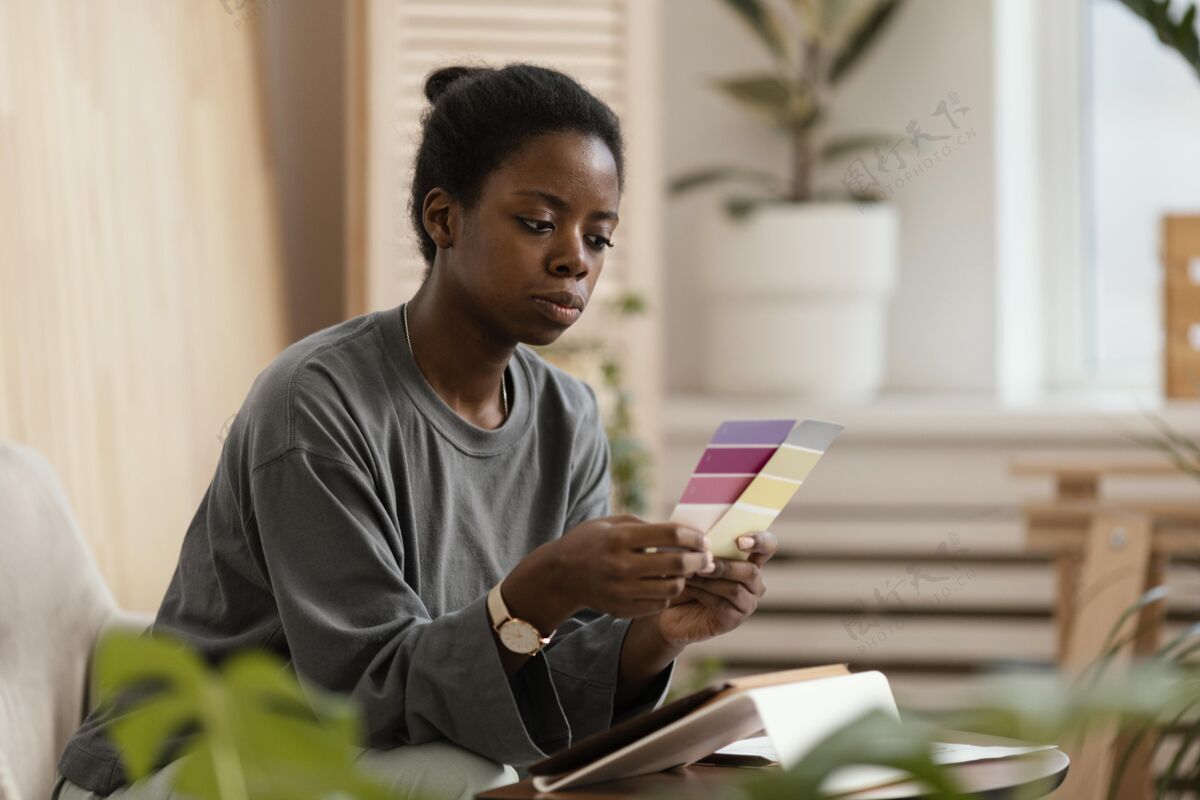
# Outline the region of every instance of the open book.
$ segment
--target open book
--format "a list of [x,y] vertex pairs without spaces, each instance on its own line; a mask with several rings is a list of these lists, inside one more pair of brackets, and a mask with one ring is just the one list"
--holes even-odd
[[886,678],[879,672],[850,673],[844,663],[759,675],[722,682],[586,738],[567,749],[529,767],[536,790],[546,792],[654,772],[698,761],[727,745],[765,729],[783,762],[792,761],[827,735],[870,710],[877,709],[899,716]]
[[[868,712],[876,709],[900,718],[887,679],[879,672],[850,673],[844,663],[764,674],[724,681],[584,739],[569,748],[529,767],[536,791],[547,792],[646,774],[702,761],[724,749],[725,763],[770,763],[792,767],[823,739]],[[1015,742],[985,744],[939,743],[932,754],[937,763],[948,764],[1013,757],[1054,748],[1050,745],[1022,746]],[[822,791],[830,796],[887,785],[908,778],[900,770],[864,765],[839,768],[822,785]],[[762,732],[766,736],[746,739]]]

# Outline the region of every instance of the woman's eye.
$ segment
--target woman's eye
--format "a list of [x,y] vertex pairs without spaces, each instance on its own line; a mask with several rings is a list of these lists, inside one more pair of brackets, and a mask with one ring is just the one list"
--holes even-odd
[[[526,218],[518,218],[520,222],[532,231],[542,233],[551,231],[554,227],[553,223],[545,220],[532,219]],[[611,240],[603,236],[597,235],[588,236],[588,244],[594,249],[599,250],[605,247],[613,248],[614,245]]]
[[[539,232],[543,232],[553,229],[553,224],[544,220],[529,219],[521,218],[521,222],[532,230]],[[536,227],[542,225],[547,227]]]

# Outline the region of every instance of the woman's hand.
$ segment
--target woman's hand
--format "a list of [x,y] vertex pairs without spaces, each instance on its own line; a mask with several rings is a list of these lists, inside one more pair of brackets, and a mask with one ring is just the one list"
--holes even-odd
[[716,559],[711,569],[686,580],[686,587],[676,602],[657,616],[659,634],[669,645],[680,646],[709,639],[737,628],[756,610],[759,600],[766,592],[760,568],[775,554],[778,545],[776,537],[771,532],[757,532],[740,536],[737,541],[739,549],[750,554],[747,561]]
[[588,520],[557,539],[539,547],[518,565],[506,579],[501,590],[512,613],[548,631],[584,607],[617,617],[639,617],[662,611],[685,590],[685,581],[713,561],[701,531],[672,523],[648,523],[631,514]]

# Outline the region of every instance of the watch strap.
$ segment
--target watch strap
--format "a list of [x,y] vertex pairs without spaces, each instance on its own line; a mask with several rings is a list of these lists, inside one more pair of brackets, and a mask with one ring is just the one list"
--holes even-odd
[[556,630],[545,635],[534,625],[525,620],[520,620],[512,615],[503,599],[501,591],[501,583],[496,584],[489,592],[486,599],[486,603],[490,622],[493,629],[498,633],[505,623],[512,621],[519,621],[531,627],[536,633],[543,648],[551,640]]
[[487,607],[491,625],[497,632],[503,623],[513,618],[503,599],[501,592],[501,584],[497,583],[489,592],[487,596]]

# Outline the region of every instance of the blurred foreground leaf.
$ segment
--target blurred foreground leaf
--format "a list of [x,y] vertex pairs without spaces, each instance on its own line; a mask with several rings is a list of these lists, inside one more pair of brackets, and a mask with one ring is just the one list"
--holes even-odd
[[131,783],[176,758],[184,758],[174,778],[174,789],[188,797],[213,800],[314,800],[335,796],[368,800],[390,798],[391,794],[353,769],[360,726],[356,711],[347,701],[300,684],[279,659],[265,653],[247,652],[230,658],[219,671],[208,668],[195,653],[169,638],[113,632],[104,636],[97,649],[96,675],[101,705],[112,713],[111,733]]

